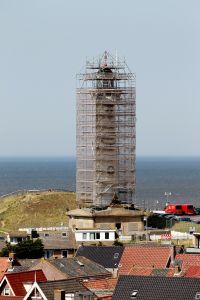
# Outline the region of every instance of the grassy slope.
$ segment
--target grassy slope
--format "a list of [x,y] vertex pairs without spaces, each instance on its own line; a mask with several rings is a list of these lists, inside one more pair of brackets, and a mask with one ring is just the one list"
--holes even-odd
[[11,196],[0,200],[0,230],[5,231],[16,230],[21,227],[38,227],[55,226],[66,225],[68,224],[68,218],[65,211],[76,208],[75,193],[69,192],[42,192],[37,194],[33,193],[29,193],[15,196]]
[[198,224],[187,222],[179,222],[175,224],[172,228],[172,230],[178,231],[181,232],[189,232],[190,228],[193,227],[194,227],[196,232],[200,232],[200,224]]

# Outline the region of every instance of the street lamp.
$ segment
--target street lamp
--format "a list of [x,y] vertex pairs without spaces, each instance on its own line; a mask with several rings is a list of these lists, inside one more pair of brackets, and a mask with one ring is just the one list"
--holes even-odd
[[173,195],[172,194],[171,192],[165,192],[165,194],[163,194],[167,197],[167,201],[166,206],[168,205],[169,201],[169,196]]
[[146,221],[145,227],[146,233],[146,243],[148,240],[148,215],[147,215],[145,216],[144,216],[143,220]]
[[158,210],[159,204],[159,200],[155,200],[154,205],[155,210]]

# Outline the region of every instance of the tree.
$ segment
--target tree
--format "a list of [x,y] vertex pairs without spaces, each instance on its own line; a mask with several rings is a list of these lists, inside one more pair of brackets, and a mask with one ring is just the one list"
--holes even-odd
[[164,217],[157,215],[152,215],[148,217],[148,227],[156,228],[160,229],[164,229],[166,226],[166,219]]
[[16,257],[21,259],[28,258],[34,259],[35,258],[41,258],[43,255],[44,250],[43,252],[44,247],[41,240],[39,239],[34,240],[36,241],[31,240],[23,241],[16,245],[12,245],[8,244],[4,247],[0,253],[0,256],[8,256],[9,252],[13,252],[16,253]]

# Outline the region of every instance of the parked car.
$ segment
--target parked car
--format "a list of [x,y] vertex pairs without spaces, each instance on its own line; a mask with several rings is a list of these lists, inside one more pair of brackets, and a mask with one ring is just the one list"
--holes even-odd
[[198,220],[191,220],[191,223],[198,224],[200,224],[200,221]]
[[200,213],[200,208],[195,208],[195,213],[199,215]]
[[169,215],[165,215],[164,218],[168,220],[171,219],[176,219],[176,216],[175,215],[167,214]]
[[183,222],[191,222],[191,219],[188,217],[180,217],[176,219],[178,220],[176,221]]

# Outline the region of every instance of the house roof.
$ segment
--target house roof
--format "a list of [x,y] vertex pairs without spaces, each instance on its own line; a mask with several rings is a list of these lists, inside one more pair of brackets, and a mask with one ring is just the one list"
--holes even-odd
[[140,267],[134,266],[127,275],[142,276],[155,276],[170,277],[174,276],[174,268],[162,268],[144,267]]
[[74,216],[87,217],[91,217],[93,216],[90,209],[73,209],[75,210],[71,210],[66,213],[68,216]]
[[46,277],[48,281],[54,280],[58,280],[67,279],[67,275],[62,272],[48,261],[49,260],[41,259],[40,262],[32,267],[31,270],[42,270]]
[[96,211],[94,210],[92,213],[91,209],[76,209],[68,211],[67,214],[68,216],[81,217],[103,217],[110,216],[108,217],[115,216],[125,217],[144,216],[146,213],[144,211],[134,210],[127,209],[123,207],[110,207],[104,210]]
[[13,272],[24,272],[28,271],[40,261],[42,259],[19,259],[16,261],[16,265],[15,263],[13,267]]
[[23,285],[23,283],[28,282],[34,282],[35,280],[38,282],[47,280],[42,270],[39,270],[35,271],[31,271],[16,273],[6,273],[2,280],[2,283],[6,277],[13,291],[16,296],[24,296],[26,295],[26,291]]
[[50,263],[63,273],[67,274],[68,278],[72,278],[77,277],[82,278],[82,277],[103,276],[109,276],[112,274],[109,272],[102,266],[82,256],[77,256],[79,257],[69,258],[65,258],[50,260]]
[[89,280],[87,282],[83,282],[81,283],[99,298],[97,299],[105,297],[112,296],[113,293],[117,282],[117,278],[101,278],[103,279]]
[[118,208],[112,207],[107,208],[109,209],[99,211],[95,211],[95,217],[110,217],[112,216],[117,217],[115,216],[124,217],[132,217],[143,216],[146,214],[142,211],[126,209],[122,207]]
[[24,238],[28,236],[27,232],[25,231],[12,231],[14,232],[10,232],[8,235],[11,237],[24,237]]
[[4,275],[7,270],[9,264],[8,257],[0,257],[0,280],[2,279]]
[[[166,277],[140,276],[129,276],[123,275],[120,276],[115,289],[112,299],[115,300],[128,300],[132,299],[139,300],[166,300],[199,299],[196,295],[200,295],[200,290],[199,279],[189,278]],[[135,298],[131,298],[132,292],[135,292],[136,296]]]
[[83,256],[101,265],[105,268],[117,268],[123,252],[124,248],[125,247],[119,246],[80,246],[76,252],[76,256]]
[[76,242],[74,232],[73,234],[72,230],[67,230],[66,235],[67,236],[63,236],[62,233],[62,232],[58,234],[59,233],[49,233],[49,236],[40,236],[40,238],[42,241],[45,250],[57,250],[55,249],[61,250],[68,249],[72,249],[76,248]]
[[170,260],[171,252],[172,247],[168,246],[142,246],[139,245],[135,246],[128,246],[124,249],[119,265],[119,274],[121,275],[130,274],[132,269],[135,267],[146,267],[165,268]]
[[21,296],[0,296],[0,300],[6,300],[4,299],[9,300],[21,300],[25,297]]
[[66,280],[53,281],[49,281],[41,283],[38,284],[48,300],[54,300],[54,290],[58,289],[63,290],[65,290],[66,293],[81,292],[86,292],[88,291],[78,280],[74,279],[64,279]]
[[174,276],[175,271],[174,268],[153,268],[151,274],[149,275],[153,276],[166,277],[170,277]]
[[195,278],[200,278],[200,266],[189,266],[187,270],[185,271],[183,275],[184,277]]
[[143,267],[133,266],[133,269],[132,267],[127,275],[142,276],[150,276],[152,272],[153,268],[151,267]]
[[176,261],[181,261],[182,263],[182,269],[185,270],[189,268],[191,266],[200,266],[200,255],[198,254],[187,254],[183,253],[185,254],[177,254],[176,257]]

